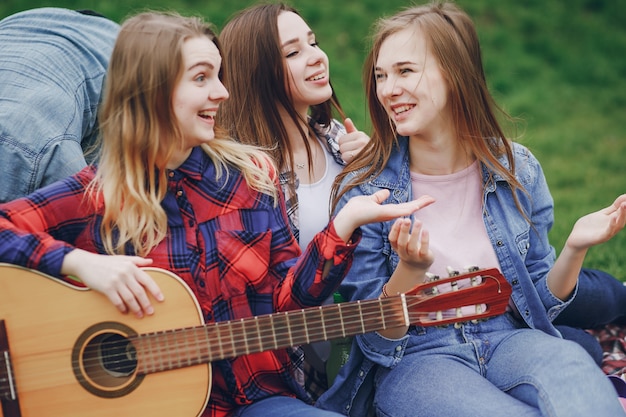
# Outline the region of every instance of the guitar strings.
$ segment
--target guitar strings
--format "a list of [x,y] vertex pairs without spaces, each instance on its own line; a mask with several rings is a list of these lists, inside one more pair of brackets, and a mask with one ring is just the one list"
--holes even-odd
[[[348,334],[362,333],[369,329],[379,329],[381,321],[381,310],[377,299],[372,305],[361,304],[360,312],[353,307],[350,312],[344,306],[343,321],[339,316],[339,310],[329,314],[334,305],[323,306],[319,309],[299,310],[268,315],[265,319],[270,319],[271,324],[261,325],[254,318],[207,324],[209,325],[160,332],[148,333],[127,339],[146,355],[143,359],[156,361],[153,365],[158,368],[174,366],[180,361],[184,366],[192,357],[199,358],[196,363],[203,363],[235,356],[246,353],[252,353],[283,348],[289,346],[341,337],[346,334],[346,328]],[[127,341],[117,341],[102,344],[104,350],[119,350],[120,345],[126,345]],[[403,323],[401,304],[396,300],[397,308],[395,323]],[[163,361],[162,355],[168,356],[171,351],[178,353],[178,359]],[[389,321],[393,316],[387,311],[383,320]],[[304,317],[313,314],[319,317]],[[98,358],[91,363],[99,362]],[[391,304],[389,300],[383,304]]]
[[[414,324],[420,324],[423,320],[432,326],[432,312],[421,312],[416,308],[428,297],[413,295],[404,295],[409,315],[406,319],[400,296],[340,304],[334,304],[294,311],[274,313],[266,316],[265,321],[271,316],[271,326],[258,325],[262,316],[224,322],[211,323],[199,326],[147,333],[110,342],[103,342],[98,345],[101,352],[114,351],[123,352],[108,356],[107,364],[113,367],[136,359],[136,367],[129,375],[136,372],[138,367],[145,374],[201,364],[246,354],[278,349],[316,341],[327,340],[403,325],[407,319]],[[86,369],[100,369],[102,365],[102,356],[92,358],[84,358],[80,365],[73,365],[74,371],[79,373],[81,365]],[[129,352],[126,348],[130,344],[136,351],[136,357],[129,357]],[[40,369],[37,373],[41,378],[56,371],[42,374]],[[319,311],[319,317],[304,317]],[[480,314],[487,315],[487,307]],[[262,342],[266,339],[272,340],[273,343]],[[0,380],[0,387],[4,386]]]
[[[246,343],[250,343],[251,338],[241,331],[242,321],[247,321],[254,318],[241,320],[213,323],[202,326],[147,333],[112,342],[104,342],[99,345],[101,351],[113,350],[118,351],[131,342],[136,348],[146,341],[151,345],[143,353],[139,347],[138,361],[153,362],[154,370],[150,373],[192,365],[207,363],[218,359],[236,356],[226,354],[232,349],[233,353],[240,350]],[[320,318],[306,321],[306,327],[326,325],[326,334],[333,332],[341,333],[343,327],[380,326],[380,310],[370,311],[366,309],[363,315],[363,320],[352,317],[346,318],[343,323],[329,323],[329,319],[324,320]],[[259,338],[275,339],[275,344],[281,348],[289,346],[289,340],[294,337],[289,335],[289,329],[293,335],[295,329],[279,321],[285,312],[272,314],[278,323],[274,328],[264,327],[258,332]],[[81,367],[88,371],[102,369],[102,357],[90,358],[86,358],[79,364],[72,364],[73,373],[81,373]],[[110,357],[107,363],[113,365],[125,362],[129,359],[126,354],[117,354]],[[45,378],[65,371],[36,369],[35,373],[38,378]],[[310,340],[323,340],[323,330],[309,330]],[[50,351],[45,354],[55,356],[69,354],[62,350]],[[220,338],[232,341],[225,346],[217,347]],[[190,364],[186,357],[200,357],[197,361]],[[294,316],[302,311],[294,310],[286,315]],[[385,304],[389,304],[389,300],[380,300]],[[29,377],[28,373],[23,373],[23,377]],[[324,307],[332,308],[336,305],[329,305]],[[307,312],[316,311],[307,308]],[[268,343],[268,350],[273,350]]]
[[[377,305],[380,301],[376,299],[374,306],[368,306],[364,303],[352,305],[350,309],[359,311],[345,311],[349,318],[324,317],[324,307],[319,308],[320,317],[304,319],[305,313],[311,314],[317,310],[297,311],[273,314],[274,319],[280,323],[263,328],[254,317],[236,321],[216,323],[189,329],[179,329],[182,333],[173,331],[145,334],[132,340],[140,346],[148,344],[140,349],[145,351],[145,359],[152,359],[151,367],[145,364],[144,368],[156,372],[165,368],[170,369],[173,362],[175,367],[188,366],[236,356],[246,353],[252,353],[323,340],[335,339],[346,335],[352,335],[404,324],[405,319],[399,303],[394,317]],[[435,319],[433,313],[409,314],[409,322],[416,323],[425,318],[434,323],[440,320]],[[416,297],[408,296],[407,303],[409,310],[422,302]],[[170,359],[172,350],[178,353],[178,361]],[[113,342],[113,345],[104,347],[113,349],[115,344],[129,342]],[[332,316],[341,315],[341,310],[337,309]],[[481,304],[481,313],[486,312],[486,306]],[[165,364],[163,361],[163,354],[168,358]],[[476,304],[470,304],[466,307],[475,308]],[[274,343],[263,343],[267,338]],[[224,339],[231,343],[219,343]],[[124,357],[119,362],[123,362],[128,359]],[[394,321],[387,325],[385,321]],[[461,317],[455,316],[454,321]]]

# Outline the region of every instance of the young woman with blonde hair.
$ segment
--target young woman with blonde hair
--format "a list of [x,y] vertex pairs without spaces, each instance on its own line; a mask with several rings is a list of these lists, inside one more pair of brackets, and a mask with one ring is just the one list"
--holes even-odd
[[[192,289],[207,323],[231,320],[318,305],[332,293],[350,267],[353,250],[360,238],[359,226],[365,223],[404,216],[431,202],[429,198],[401,205],[380,205],[388,193],[357,198],[335,216],[324,230],[315,236],[303,255],[290,230],[272,158],[255,147],[233,141],[215,125],[215,114],[229,95],[221,81],[221,56],[219,43],[209,25],[199,19],[146,11],[123,22],[111,58],[100,117],[102,129],[102,153],[99,166],[90,166],[68,178],[41,189],[28,196],[0,205],[0,261],[32,268],[61,279],[77,279],[87,286],[104,294],[122,312],[141,316],[154,314],[153,302],[168,301],[154,280],[142,267],[160,267],[175,273]],[[264,416],[274,413],[283,416],[331,416],[336,414],[309,406],[302,388],[292,379],[292,365],[286,348],[212,362],[212,390],[204,416]]]

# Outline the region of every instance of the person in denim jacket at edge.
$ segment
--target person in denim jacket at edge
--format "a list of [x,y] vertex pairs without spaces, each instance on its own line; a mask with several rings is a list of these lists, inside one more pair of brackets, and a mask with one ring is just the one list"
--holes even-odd
[[[237,13],[226,23],[220,34],[224,58],[225,84],[232,98],[222,105],[218,114],[218,122],[229,130],[230,135],[241,142],[261,146],[269,151],[279,168],[281,186],[285,196],[290,228],[302,248],[306,247],[314,235],[328,224],[331,189],[335,179],[346,163],[352,160],[370,139],[366,134],[357,130],[350,120],[346,119],[331,84],[331,72],[328,58],[311,28],[294,8],[282,3],[254,5]],[[330,342],[316,342],[293,350],[294,363],[302,365],[294,372],[314,400],[328,388],[325,363],[330,352]],[[334,111],[344,120],[345,126],[333,116]]]
[[391,190],[390,204],[406,201],[429,193],[436,201],[410,218],[364,226],[353,264],[339,290],[348,300],[370,299],[405,292],[427,279],[427,272],[447,277],[447,266],[460,270],[470,265],[499,268],[513,287],[509,312],[489,320],[446,327],[407,326],[356,336],[348,362],[342,367],[334,384],[318,401],[316,406],[354,416],[365,416],[370,405],[378,416],[426,416],[469,417],[500,416],[615,417],[625,415],[612,384],[579,344],[561,338],[552,321],[576,296],[577,279],[587,248],[611,239],[626,223],[626,195],[619,196],[611,206],[578,219],[558,259],[546,236],[553,222],[553,203],[540,164],[526,147],[506,139],[494,113],[497,107],[487,89],[477,34],[469,16],[450,2],[411,7],[379,22],[365,66],[366,89],[373,126],[372,138],[358,159],[348,166],[340,189],[335,196],[336,210],[344,206],[348,199],[386,189]]
[[37,8],[13,14],[0,20],[0,164],[4,173],[0,188],[0,202],[6,202],[26,195],[41,187],[78,172],[92,161],[88,150],[94,145],[97,135],[97,109],[100,102],[103,82],[112,49],[119,30],[119,24],[91,11],[77,11],[59,8]]

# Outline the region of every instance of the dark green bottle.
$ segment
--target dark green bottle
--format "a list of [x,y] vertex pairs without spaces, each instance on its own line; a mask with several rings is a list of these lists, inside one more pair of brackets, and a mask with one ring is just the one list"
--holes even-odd
[[[352,337],[345,337],[342,338],[331,340],[331,345],[330,354],[326,364],[327,378],[329,387],[332,384],[341,366],[342,366],[347,362],[352,344]],[[347,301],[337,291],[333,295],[334,303],[339,303]]]

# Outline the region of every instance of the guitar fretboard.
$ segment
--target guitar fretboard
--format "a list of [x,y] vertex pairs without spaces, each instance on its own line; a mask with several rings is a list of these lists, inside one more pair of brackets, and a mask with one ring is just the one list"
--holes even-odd
[[146,374],[211,362],[217,360],[320,341],[340,338],[380,330],[408,325],[409,321],[404,294],[392,297],[349,303],[324,305],[319,307],[278,313],[232,321],[215,323],[203,326],[170,330],[139,335],[133,341],[137,353],[139,373]]

